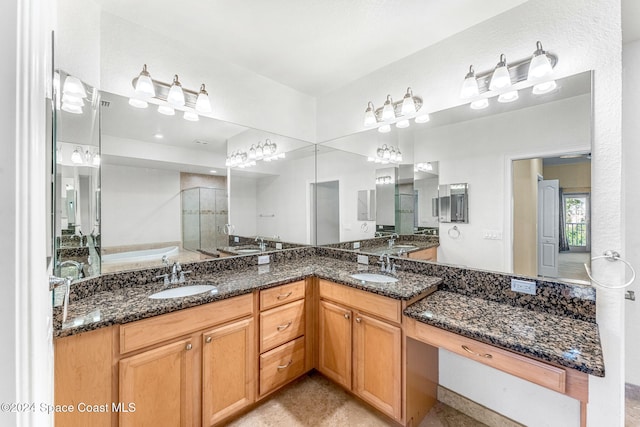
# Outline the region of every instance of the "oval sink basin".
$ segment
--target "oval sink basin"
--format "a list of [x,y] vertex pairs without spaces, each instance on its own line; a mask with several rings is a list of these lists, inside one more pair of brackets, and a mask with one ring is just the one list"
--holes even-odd
[[154,299],[164,299],[177,298],[195,295],[210,291],[213,293],[217,293],[217,288],[212,285],[189,285],[191,286],[186,286],[169,289],[164,290],[153,294],[148,297]]
[[357,280],[372,282],[379,283],[394,283],[399,280],[396,278],[385,275],[372,273],[356,273],[349,276]]
[[400,244],[402,245],[394,245],[393,248],[402,249],[412,249],[417,247],[413,245]]
[[259,250],[261,249],[239,249],[234,251],[237,253],[242,254],[256,253],[261,251]]

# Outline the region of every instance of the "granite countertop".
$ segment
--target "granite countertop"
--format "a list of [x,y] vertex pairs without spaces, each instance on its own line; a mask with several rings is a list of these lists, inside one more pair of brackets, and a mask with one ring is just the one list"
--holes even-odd
[[403,271],[397,273],[398,282],[384,284],[359,281],[348,276],[359,271],[379,272],[372,266],[360,266],[353,262],[320,257],[224,271],[213,274],[205,274],[192,278],[177,286],[185,286],[193,284],[210,284],[216,286],[216,291],[186,297],[169,299],[150,299],[149,295],[166,288],[159,282],[133,286],[125,286],[114,290],[98,292],[69,304],[67,321],[62,325],[62,307],[54,308],[54,338],[62,337],[92,330],[107,326],[126,323],[249,293],[257,289],[265,289],[305,278],[313,275],[360,289],[401,300],[408,300],[435,290],[442,279]]
[[516,352],[520,354],[584,372],[596,376],[604,377],[604,364],[597,323],[548,314],[446,291],[439,290],[411,305],[404,310],[405,315],[424,323],[482,342]]
[[405,254],[439,246],[439,242],[429,242],[419,241],[397,241],[391,249],[388,244],[370,247],[366,247],[359,249],[360,252],[373,254],[376,255],[392,255]]

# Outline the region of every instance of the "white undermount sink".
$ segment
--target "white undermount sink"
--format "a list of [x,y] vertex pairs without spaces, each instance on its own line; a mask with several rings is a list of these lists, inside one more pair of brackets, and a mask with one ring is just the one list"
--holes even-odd
[[394,245],[393,248],[402,249],[412,249],[417,247],[415,245],[401,244],[399,245]]
[[251,249],[245,248],[247,249],[239,249],[235,250],[236,253],[243,254],[255,253],[260,252],[260,249]]
[[357,280],[372,282],[379,283],[394,283],[399,280],[396,278],[381,274],[369,273],[356,273],[349,276]]
[[154,299],[166,299],[183,297],[195,295],[211,291],[217,293],[217,288],[212,285],[192,285],[188,286],[185,286],[168,289],[155,293],[149,296],[149,298]]

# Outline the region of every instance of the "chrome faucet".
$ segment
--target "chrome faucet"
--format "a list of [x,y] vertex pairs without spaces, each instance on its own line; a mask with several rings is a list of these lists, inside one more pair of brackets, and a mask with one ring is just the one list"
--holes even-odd
[[183,270],[181,265],[177,260],[171,267],[171,274],[168,273],[155,276],[155,279],[163,279],[163,284],[166,286],[170,284],[177,284],[186,282],[185,275],[193,272],[191,270],[187,271]]
[[393,247],[395,243],[395,239],[400,237],[399,236],[399,235],[395,233],[394,233],[390,235],[390,239],[388,241],[388,247],[391,248]]
[[65,285],[65,290],[63,310],[63,316],[62,323],[66,322],[68,313],[68,309],[70,289],[71,285],[72,277],[68,277],[62,278],[63,277],[49,276],[49,285],[54,287],[54,289],[62,285]]
[[259,236],[256,236],[255,241],[256,242],[260,241],[259,245],[260,251],[263,251],[263,253],[266,249],[266,244],[264,241],[263,237]]
[[80,279],[84,277],[84,273],[83,271],[84,267],[84,263],[75,261],[73,260],[66,260],[59,263],[58,264],[59,271],[60,273],[58,274],[62,274],[61,271],[62,267],[69,266],[67,265],[72,266],[76,268],[77,272],[77,279]]

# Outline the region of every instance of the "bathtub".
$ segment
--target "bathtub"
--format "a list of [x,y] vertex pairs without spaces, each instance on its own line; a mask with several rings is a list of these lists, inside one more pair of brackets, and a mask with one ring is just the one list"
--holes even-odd
[[157,260],[161,261],[164,255],[168,257],[179,254],[179,250],[178,246],[172,246],[170,247],[123,252],[103,255],[101,259],[102,264],[128,263],[131,262],[140,262]]

